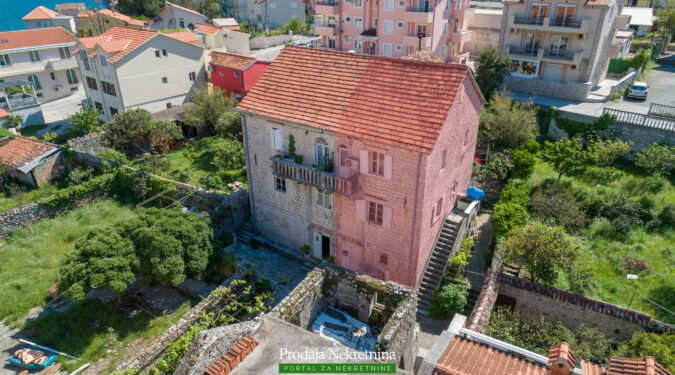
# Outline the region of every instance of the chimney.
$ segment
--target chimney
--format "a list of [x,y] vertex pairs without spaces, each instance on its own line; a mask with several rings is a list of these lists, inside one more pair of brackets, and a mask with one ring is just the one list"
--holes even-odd
[[568,343],[562,341],[560,344],[554,347],[549,350],[549,357],[550,375],[570,375],[576,366],[576,359],[574,355],[571,351]]

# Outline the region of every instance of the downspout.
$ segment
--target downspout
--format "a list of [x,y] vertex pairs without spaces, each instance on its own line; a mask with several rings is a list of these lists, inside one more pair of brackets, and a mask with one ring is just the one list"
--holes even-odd
[[[418,254],[413,254],[414,245],[415,241],[416,225],[416,221],[417,207],[419,191],[421,170],[421,164],[422,154],[418,152],[417,178],[416,179],[417,181],[415,191],[415,195],[413,211],[413,221],[412,223],[413,233],[410,240],[409,255],[409,259],[415,259],[413,263],[414,265],[414,270],[416,271],[418,259]],[[413,275],[411,273],[412,270],[409,267],[408,276],[408,280],[411,281],[417,281],[412,279]],[[417,282],[409,284],[411,285],[415,285],[415,289],[417,286]]]
[[247,176],[249,188],[249,194],[251,219],[253,227],[253,233],[256,234],[257,232],[257,228],[255,216],[254,201],[254,195],[252,194],[253,186],[253,181],[251,177],[252,164],[250,158],[250,150],[248,142],[247,131],[246,115],[240,113],[241,118],[242,122],[242,127],[245,150],[246,155],[247,167]]
[[240,71],[241,90],[241,99],[239,100],[243,100],[245,93],[244,88],[245,90],[243,75],[244,77],[244,70]]

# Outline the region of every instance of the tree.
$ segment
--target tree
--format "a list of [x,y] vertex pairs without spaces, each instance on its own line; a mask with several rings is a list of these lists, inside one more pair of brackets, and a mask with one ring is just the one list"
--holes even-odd
[[239,114],[233,110],[229,110],[222,113],[215,125],[215,131],[222,135],[227,135],[240,136],[242,129],[241,122],[241,118]]
[[537,125],[536,114],[532,104],[515,101],[502,93],[498,93],[491,98],[490,101],[481,114],[479,134],[479,139],[480,143],[495,149],[501,149],[506,148],[515,149],[535,139],[539,134],[539,130]]
[[582,226],[586,223],[586,219],[585,215],[569,189],[559,184],[554,184],[546,188],[536,190],[531,198],[530,203],[540,219],[545,223],[553,223],[562,225],[568,228],[577,228]]
[[242,143],[233,139],[226,139],[219,145],[211,162],[213,166],[222,172],[229,170],[240,169],[245,166],[246,162],[245,155],[245,151]]
[[589,151],[595,163],[600,166],[608,166],[614,163],[616,159],[625,155],[629,152],[633,144],[632,142],[626,142],[618,140],[599,140],[589,145]]
[[100,123],[97,117],[102,113],[102,112],[91,105],[83,104],[80,110],[68,118],[75,128],[87,133],[97,131],[100,126]]
[[152,18],[159,14],[164,7],[164,0],[118,0],[118,7],[121,13],[134,16],[143,16]]
[[488,184],[495,185],[500,182],[504,181],[508,178],[509,174],[513,168],[513,160],[508,152],[498,152],[493,154],[488,163],[484,164],[481,168],[481,172],[487,180]]
[[489,100],[502,83],[506,75],[510,73],[511,58],[501,53],[493,46],[489,46],[482,51],[477,58],[476,63],[476,81],[486,100]]
[[524,226],[528,220],[527,208],[515,202],[500,202],[494,205],[494,212],[491,219],[492,221],[495,233],[498,237],[505,235],[514,229]]
[[671,333],[639,332],[635,332],[630,341],[621,344],[614,355],[629,358],[643,358],[646,356],[652,356],[655,360],[666,368],[669,372],[675,372],[675,334]]
[[111,122],[105,124],[102,139],[107,146],[129,153],[132,152],[134,144],[143,143],[155,148],[161,152],[166,151],[169,142],[182,137],[182,133],[179,127],[174,123],[166,121],[155,121],[149,111],[140,108],[124,111],[116,114]]
[[656,176],[663,177],[667,176],[675,167],[675,146],[671,146],[666,144],[655,143],[641,150],[638,153],[636,157],[636,165],[646,169],[654,175]]
[[219,124],[219,122],[226,113],[230,113],[236,104],[234,99],[225,95],[221,89],[214,87],[213,92],[209,93],[208,87],[203,86],[194,90],[190,97],[191,104],[185,112],[185,123],[190,126],[200,129],[215,129],[230,130],[231,121],[234,117],[230,114],[229,117]]
[[590,158],[588,152],[584,150],[583,146],[578,138],[571,139],[565,138],[556,142],[546,141],[544,145],[543,159],[551,164],[558,173],[557,182],[564,175],[568,176],[575,175],[583,171]]
[[508,237],[499,243],[498,249],[504,256],[506,261],[523,266],[528,272],[531,280],[550,284],[555,281],[557,274],[557,269],[566,269],[573,264],[577,256],[577,249],[561,227],[553,227],[538,223],[534,223],[521,228],[516,229],[509,233]]
[[303,32],[304,26],[301,20],[295,17],[292,17],[289,23],[286,23],[282,25],[282,27],[284,34],[289,34],[289,32],[293,32],[294,35],[300,34]]
[[433,291],[432,300],[429,305],[429,315],[434,319],[441,319],[451,317],[458,312],[462,312],[467,301],[468,293],[465,284],[450,283],[446,283]]
[[7,118],[7,127],[10,128],[20,128],[24,120],[23,116],[19,114],[15,114],[17,115],[9,115]]
[[146,135],[154,150],[160,153],[163,153],[169,150],[170,142],[182,138],[182,132],[180,127],[173,122],[164,120],[162,121],[153,121],[148,124],[147,135]]
[[58,284],[60,290],[67,290],[68,298],[75,301],[83,300],[88,291],[94,288],[111,290],[118,295],[122,294],[130,283],[136,278],[135,273],[139,264],[132,241],[128,238],[120,234],[120,225],[112,225],[104,228],[91,231],[76,242],[75,251],[66,255],[59,268],[60,278]]

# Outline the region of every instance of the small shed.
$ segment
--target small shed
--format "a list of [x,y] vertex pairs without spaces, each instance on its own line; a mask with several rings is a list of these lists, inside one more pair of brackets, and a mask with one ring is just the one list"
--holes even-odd
[[63,150],[62,146],[21,136],[0,137],[0,163],[10,167],[8,175],[29,186],[37,187],[49,181],[53,178],[59,177],[63,175],[65,171],[63,157]]
[[653,8],[628,7],[624,7],[621,12],[622,15],[627,15],[631,17],[630,22],[630,28],[636,31],[636,37],[643,37],[647,35],[653,25],[654,17]]

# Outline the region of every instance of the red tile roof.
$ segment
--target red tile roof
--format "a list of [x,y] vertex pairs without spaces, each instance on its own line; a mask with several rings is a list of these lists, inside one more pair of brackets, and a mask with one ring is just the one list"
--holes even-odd
[[253,56],[246,55],[234,53],[226,53],[214,51],[210,53],[211,59],[211,64],[222,66],[228,68],[235,69],[240,71],[246,68],[252,63],[258,59]]
[[190,43],[197,43],[199,42],[199,38],[193,32],[189,31],[183,31],[181,32],[176,32],[165,34],[170,36],[181,40]]
[[543,365],[533,363],[529,361],[497,349],[460,336],[455,336],[446,350],[439,360],[433,373],[435,375],[547,375],[548,371],[547,367]]
[[441,63],[445,63],[445,61],[430,49],[423,49],[412,54],[408,55],[402,58],[409,59],[413,59],[421,61],[434,62]]
[[113,62],[119,59],[130,52],[159,32],[155,30],[149,30],[126,27],[118,26],[114,26],[101,35],[94,37],[81,38],[80,42],[92,53],[96,45],[100,46],[109,56],[108,61]]
[[18,31],[0,32],[0,51],[11,50],[15,49],[60,44],[72,43],[77,42],[77,38],[60,26],[51,28],[45,28],[25,30]]
[[9,116],[9,113],[5,110],[4,109],[0,109],[0,118],[7,117]]
[[657,363],[653,357],[648,356],[642,359],[637,359],[612,357],[610,361],[610,366],[609,375],[672,375],[672,373],[666,370],[661,364]]
[[609,370],[599,365],[589,362],[582,360],[580,362],[580,366],[582,371],[582,375],[610,375]]
[[201,23],[197,23],[197,28],[195,31],[196,33],[209,34],[213,34],[220,30],[219,28],[209,24]]
[[287,45],[237,108],[241,111],[304,124],[337,132],[346,135],[394,145],[417,151],[429,152],[435,143],[460,86],[469,73],[466,65],[429,63],[416,60],[363,55]]
[[57,146],[44,142],[20,136],[10,137],[0,138],[0,161],[4,164],[16,169],[23,167],[26,164],[43,155]]
[[57,12],[43,6],[38,6],[22,18],[22,20],[34,20],[49,19],[61,16],[64,16]]
[[128,16],[121,13],[115,12],[111,10],[107,9],[102,9],[97,12],[109,16],[133,25],[142,27],[145,26],[145,22],[141,20],[134,19]]

